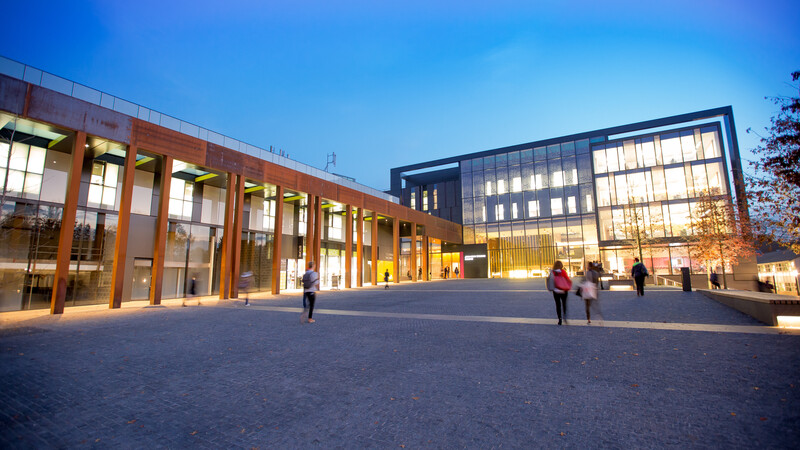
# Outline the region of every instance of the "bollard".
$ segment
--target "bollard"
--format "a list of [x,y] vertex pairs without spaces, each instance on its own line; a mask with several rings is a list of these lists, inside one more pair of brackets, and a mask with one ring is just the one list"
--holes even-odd
[[682,267],[681,269],[682,277],[682,283],[683,291],[690,292],[692,291],[691,281],[690,268],[686,267]]

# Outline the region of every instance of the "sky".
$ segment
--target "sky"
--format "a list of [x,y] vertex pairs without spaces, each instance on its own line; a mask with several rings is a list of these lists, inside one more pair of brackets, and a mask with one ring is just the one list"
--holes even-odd
[[5,4],[1,55],[262,148],[277,147],[303,163],[324,169],[328,153],[338,155],[334,172],[354,177],[360,183],[383,190],[389,188],[389,170],[394,167],[732,104],[743,159],[750,159],[760,137],[745,130],[763,131],[778,108],[765,97],[797,95],[789,73],[800,69],[800,1],[538,1],[496,0],[483,2],[418,0],[388,1],[155,0],[55,1],[30,0]]

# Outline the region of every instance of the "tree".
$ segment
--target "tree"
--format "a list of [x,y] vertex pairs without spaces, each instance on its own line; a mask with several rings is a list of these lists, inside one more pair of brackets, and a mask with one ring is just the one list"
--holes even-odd
[[721,266],[724,288],[727,289],[726,266],[732,266],[738,263],[739,259],[750,257],[755,253],[752,236],[752,231],[746,218],[741,215],[732,203],[730,197],[718,195],[714,192],[703,191],[699,197],[691,221],[693,232],[691,239],[690,251],[692,257],[704,262],[710,278],[711,267]]
[[616,227],[615,234],[618,236],[626,236],[624,243],[631,246],[634,252],[643,263],[644,261],[644,251],[649,251],[653,244],[657,243],[659,240],[655,235],[652,230],[658,230],[661,222],[658,218],[650,216],[647,205],[636,205],[631,204],[623,206],[623,222],[618,224],[615,222]]
[[[762,159],[751,163],[757,174],[749,180],[749,193],[751,217],[756,231],[771,241],[790,248],[796,253],[800,252],[800,94],[790,97],[775,97],[771,100],[780,107],[779,113],[771,119],[772,125],[766,129],[767,134],[761,138],[761,144],[753,152]],[[792,72],[792,81],[797,82],[800,78],[800,71]],[[800,92],[800,85],[792,85],[793,88]]]

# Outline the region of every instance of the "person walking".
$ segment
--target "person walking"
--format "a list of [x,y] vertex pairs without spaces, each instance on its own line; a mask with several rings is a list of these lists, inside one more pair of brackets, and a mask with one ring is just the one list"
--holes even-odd
[[384,274],[385,288],[385,289],[389,289],[389,284],[390,274],[387,268]]
[[253,276],[252,272],[247,271],[242,274],[240,278],[239,289],[245,293],[245,306],[250,306],[249,301],[249,288],[251,284]]
[[558,319],[558,325],[562,325],[562,311],[563,313],[563,319],[566,323],[566,302],[568,293],[572,286],[572,282],[565,270],[563,270],[563,263],[560,261],[556,261],[547,278],[547,289],[553,293]]
[[638,257],[634,259],[634,264],[631,271],[631,274],[634,279],[636,287],[637,292],[637,296],[644,296],[644,287],[645,277],[649,275],[648,271],[644,264],[640,262]]
[[710,275],[710,282],[712,285],[712,289],[719,289],[721,288],[718,277],[718,275],[712,268],[712,271]]
[[[195,297],[196,295],[196,285],[197,283],[196,279],[196,275],[193,275],[191,281],[190,280],[189,293],[189,297]],[[184,297],[183,299],[182,306],[186,308],[186,298]],[[199,298],[198,299],[198,306],[200,306],[201,302]]]
[[[300,319],[301,323],[313,323],[316,321],[312,319],[315,302],[316,294],[319,289],[319,276],[315,270],[315,263],[311,260],[308,264],[308,269],[304,274],[302,278],[303,287],[304,291],[303,296],[304,309]],[[306,309],[306,299],[308,307]]]
[[579,287],[583,299],[585,303],[585,309],[587,320],[587,324],[591,324],[591,309],[594,309],[601,318],[602,320],[598,299],[598,285],[600,274],[596,265],[590,262],[586,271],[584,281]]
[[454,272],[455,278],[459,278],[459,268],[457,267],[455,267]]
[[449,267],[445,267],[444,270],[444,277],[446,280],[449,276],[449,271],[450,271]]

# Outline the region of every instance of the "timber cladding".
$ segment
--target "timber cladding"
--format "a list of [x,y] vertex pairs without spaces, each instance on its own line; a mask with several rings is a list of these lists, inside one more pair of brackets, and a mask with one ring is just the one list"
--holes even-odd
[[45,88],[22,81],[0,74],[0,110],[71,131],[82,131],[90,135],[110,140],[200,166],[209,170],[244,176],[256,182],[270,183],[290,190],[309,194],[357,208],[364,209],[402,221],[424,225],[428,236],[456,243],[462,240],[461,225],[375,197],[321,178],[316,177],[158,125]]

